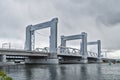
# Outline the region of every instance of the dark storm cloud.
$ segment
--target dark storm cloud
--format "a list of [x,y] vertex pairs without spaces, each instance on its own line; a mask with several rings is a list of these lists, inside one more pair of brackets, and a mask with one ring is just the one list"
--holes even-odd
[[[100,39],[102,40],[103,46],[105,48],[109,48],[120,49],[119,43],[120,39],[119,38],[120,36],[118,35],[120,31],[119,25],[120,21],[120,8],[119,10],[120,4],[120,0],[75,0],[63,0],[65,1],[57,0],[3,0],[5,1],[0,1],[0,13],[1,11],[0,18],[0,38],[9,38],[17,40],[17,39],[22,41],[24,43],[21,45],[24,45],[25,29],[26,26],[30,24],[34,24],[39,23],[44,21],[49,20],[54,17],[58,17],[59,19],[58,29],[59,34],[57,35],[68,35],[79,34],[83,31],[87,32],[88,34],[88,40],[90,41]],[[71,43],[71,45],[76,45],[79,43]],[[41,32],[45,34],[48,32],[46,31],[47,32]],[[58,45],[59,43],[60,45],[60,40],[59,41]],[[59,37],[57,38],[60,39]]]

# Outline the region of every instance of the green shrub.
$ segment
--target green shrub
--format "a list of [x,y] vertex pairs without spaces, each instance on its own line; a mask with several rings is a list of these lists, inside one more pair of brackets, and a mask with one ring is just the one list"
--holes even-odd
[[0,70],[0,80],[13,80],[11,77],[7,76],[4,72]]

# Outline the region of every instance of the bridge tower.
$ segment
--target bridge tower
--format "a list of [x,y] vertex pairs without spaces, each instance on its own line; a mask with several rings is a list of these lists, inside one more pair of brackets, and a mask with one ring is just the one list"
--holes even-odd
[[46,22],[34,25],[30,25],[26,27],[26,39],[25,46],[25,50],[31,51],[34,50],[35,42],[35,31],[41,29],[47,28],[50,27],[50,38],[49,36],[50,40],[49,38],[50,42],[49,40],[50,44],[49,46],[50,50],[49,49],[50,53],[48,63],[58,63],[57,54],[57,28],[58,18],[54,18],[50,21]]
[[87,33],[83,32],[81,34],[77,35],[65,36],[61,36],[61,45],[62,47],[66,47],[66,41],[72,40],[81,39],[82,41],[82,46],[80,43],[80,47],[82,47],[82,52],[81,50],[82,58],[81,62],[83,63],[87,63],[88,62],[87,57]]
[[98,41],[88,42],[87,45],[97,45],[98,55],[98,61],[99,63],[102,62],[101,57],[101,40],[96,40]]

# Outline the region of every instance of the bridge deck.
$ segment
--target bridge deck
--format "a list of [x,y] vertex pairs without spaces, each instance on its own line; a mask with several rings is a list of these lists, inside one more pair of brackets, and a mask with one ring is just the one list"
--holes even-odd
[[[4,55],[13,56],[26,56],[31,57],[29,56],[33,57],[31,56],[36,57],[45,57],[49,56],[47,55],[51,53],[48,52],[44,52],[32,51],[23,50],[9,49],[0,49],[0,55]],[[58,51],[58,55],[57,53],[58,57],[80,57],[81,59],[82,55],[78,54],[67,54],[59,53]],[[88,55],[88,58],[98,58],[96,57],[89,57]]]
[[0,55],[7,55],[20,56],[36,56],[47,57],[49,53],[42,52],[30,51],[22,50],[8,49],[0,49]]

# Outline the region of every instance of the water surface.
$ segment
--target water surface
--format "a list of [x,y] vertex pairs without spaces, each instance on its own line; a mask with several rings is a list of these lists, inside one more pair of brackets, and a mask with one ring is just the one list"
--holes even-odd
[[120,80],[120,64],[111,64],[113,65],[105,64],[63,64],[59,65],[19,65],[0,67],[0,69],[4,70],[5,72],[15,80]]

